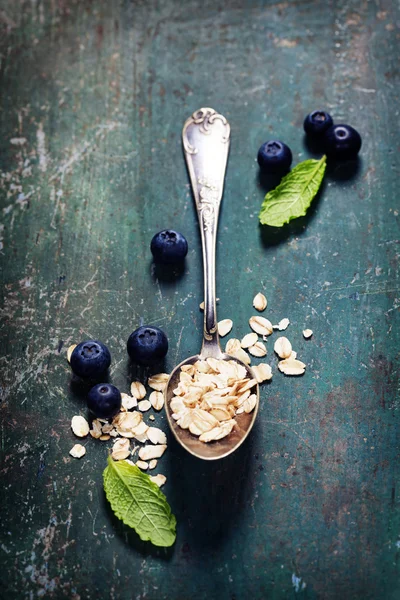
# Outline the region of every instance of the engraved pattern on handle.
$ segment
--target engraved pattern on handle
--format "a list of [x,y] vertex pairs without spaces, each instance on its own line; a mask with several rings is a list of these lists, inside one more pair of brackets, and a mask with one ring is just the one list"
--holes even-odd
[[225,117],[219,114],[213,108],[201,108],[192,114],[185,122],[182,133],[182,137],[186,161],[189,173],[200,225],[203,255],[204,277],[204,322],[202,356],[215,356],[221,353],[218,336],[217,326],[215,273],[216,241],[220,202],[222,198],[225,174],[230,142],[230,127]]

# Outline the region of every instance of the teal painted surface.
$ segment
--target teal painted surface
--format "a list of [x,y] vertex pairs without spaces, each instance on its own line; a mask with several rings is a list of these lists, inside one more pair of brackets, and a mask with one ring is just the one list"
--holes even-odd
[[[399,8],[395,2],[157,2],[37,2],[4,2],[0,14],[2,111],[0,116],[2,291],[2,505],[1,536],[2,590],[7,598],[224,599],[309,599],[398,598],[400,535],[399,502],[398,372],[399,246],[398,215],[398,94]],[[164,489],[179,523],[176,547],[167,551],[149,548],[112,517],[104,499],[101,481],[108,445],[89,438],[86,457],[79,462],[67,457],[74,440],[69,425],[71,416],[85,410],[81,387],[73,385],[65,358],[67,345],[90,336],[102,338],[113,354],[112,381],[126,391],[131,380],[124,341],[142,319],[165,328],[170,340],[167,370],[200,348],[202,284],[200,239],[179,137],[183,121],[195,108],[212,105],[231,121],[232,139],[218,243],[219,318],[233,318],[235,336],[246,333],[254,293],[265,290],[269,304],[266,315],[274,322],[286,316],[292,321],[286,334],[308,367],[303,379],[285,378],[278,371],[270,340],[268,361],[274,368],[274,380],[262,389],[260,414],[252,437],[238,453],[218,464],[203,464],[184,454],[172,440],[157,470],[169,477]],[[348,121],[362,132],[364,143],[357,173],[332,168],[309,216],[275,235],[258,227],[257,214],[265,192],[258,178],[255,156],[259,145],[272,135],[290,144],[296,162],[309,156],[302,135],[302,120],[309,110],[321,106],[331,110],[337,121]],[[163,279],[152,268],[148,242],[156,231],[167,226],[183,231],[191,244],[184,273],[179,278]],[[313,339],[305,342],[300,331],[307,326],[314,330]],[[163,413],[154,422],[167,430]]]

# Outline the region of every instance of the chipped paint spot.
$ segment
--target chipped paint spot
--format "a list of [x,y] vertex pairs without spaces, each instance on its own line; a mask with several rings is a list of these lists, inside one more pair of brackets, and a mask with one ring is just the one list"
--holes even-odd
[[274,38],[274,45],[278,47],[285,48],[290,48],[295,47],[299,44],[296,40],[291,40],[284,38]]
[[27,141],[27,139],[23,137],[18,137],[20,138],[12,138],[10,139],[10,143],[13,145],[20,146],[24,145]]
[[32,281],[31,282],[31,277],[25,277],[19,281],[20,286],[26,288],[27,288],[31,287]]
[[43,123],[40,123],[38,129],[36,133],[37,143],[37,150],[39,157],[39,169],[44,173],[47,169],[47,157],[45,141],[45,134],[43,128]]
[[297,577],[295,573],[293,573],[292,576],[292,584],[296,593],[297,592],[304,590],[306,588],[306,584],[302,579],[301,577]]

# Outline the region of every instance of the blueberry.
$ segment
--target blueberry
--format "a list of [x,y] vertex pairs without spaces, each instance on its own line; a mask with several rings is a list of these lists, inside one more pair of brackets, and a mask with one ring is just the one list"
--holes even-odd
[[91,388],[88,395],[87,402],[88,409],[91,411],[96,418],[110,419],[120,412],[121,406],[121,394],[117,387],[108,383],[100,383]]
[[327,155],[338,160],[343,160],[355,158],[361,148],[362,142],[360,134],[351,126],[344,124],[337,124],[328,129],[325,134],[323,140],[324,148]]
[[70,364],[72,369],[75,374],[83,378],[93,378],[105,373],[110,365],[111,361],[111,356],[109,350],[101,341],[90,340],[79,343],[73,351],[70,360]]
[[164,358],[168,350],[168,339],[164,332],[160,329],[154,326],[141,326],[132,333],[129,338],[127,344],[127,350],[130,357],[133,362],[143,365],[148,365],[153,364]]
[[292,153],[289,147],[281,141],[272,140],[263,144],[258,151],[257,159],[261,170],[265,173],[272,173],[288,171],[292,162]]
[[155,262],[166,264],[173,264],[182,262],[188,251],[188,245],[184,236],[180,233],[173,230],[168,229],[159,232],[155,234],[151,241],[151,246],[150,246]]
[[307,115],[304,121],[303,126],[306,133],[308,135],[311,137],[319,137],[323,135],[326,130],[333,126],[333,120],[330,114],[324,111],[320,110],[316,110]]

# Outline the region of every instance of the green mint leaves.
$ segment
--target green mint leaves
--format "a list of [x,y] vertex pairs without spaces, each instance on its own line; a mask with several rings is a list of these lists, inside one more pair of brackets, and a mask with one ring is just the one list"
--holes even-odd
[[281,182],[275,189],[268,192],[261,207],[259,218],[261,224],[276,227],[281,227],[293,219],[300,217],[305,215],[322,182],[326,167],[326,156],[323,156],[320,160],[310,159],[304,161],[295,166],[282,180]]
[[108,500],[115,515],[127,525],[133,528],[142,540],[148,541],[157,546],[167,547],[172,545],[176,538],[176,520],[164,495],[156,484],[151,481],[148,475],[142,472],[138,467],[131,465],[124,460],[116,462],[109,456],[107,466],[103,473],[104,489]]

